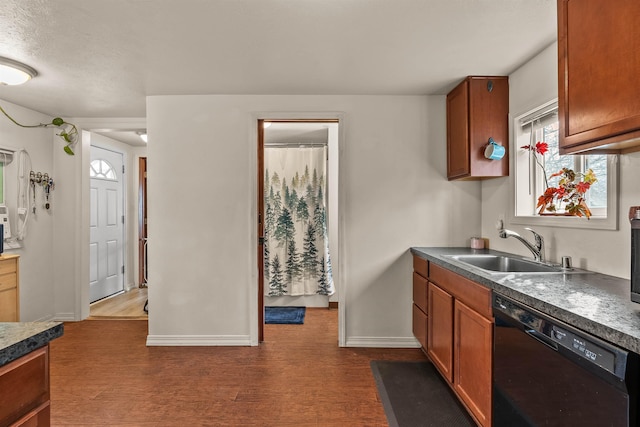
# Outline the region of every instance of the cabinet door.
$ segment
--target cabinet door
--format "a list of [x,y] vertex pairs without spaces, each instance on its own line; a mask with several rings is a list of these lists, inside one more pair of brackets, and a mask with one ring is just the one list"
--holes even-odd
[[469,121],[468,117],[469,107],[469,84],[467,79],[448,94],[447,99],[447,175],[449,179],[468,176],[470,172],[469,139]]
[[427,354],[431,360],[441,373],[449,382],[453,382],[453,309],[454,301],[452,296],[432,283],[429,283],[428,294],[427,341]]
[[0,322],[15,322],[19,320],[18,263],[18,256],[12,255],[0,255]]
[[639,142],[629,142],[630,139],[640,137],[640,80],[637,75],[640,68],[640,25],[640,2],[636,0],[558,0],[559,117],[561,154],[596,148],[626,150],[631,151]]
[[14,322],[18,321],[17,300],[17,288],[13,288],[4,290],[0,290],[0,322]]
[[492,351],[493,323],[456,299],[454,307],[455,320],[454,343],[455,349],[454,388],[460,398],[479,423],[483,426],[491,426],[492,388]]

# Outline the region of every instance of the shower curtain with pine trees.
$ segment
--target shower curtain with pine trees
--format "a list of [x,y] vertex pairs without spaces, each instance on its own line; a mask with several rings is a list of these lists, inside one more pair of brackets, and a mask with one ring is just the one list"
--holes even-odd
[[326,217],[326,147],[265,147],[264,152],[265,175],[264,268],[266,296],[332,295],[334,290],[329,251]]

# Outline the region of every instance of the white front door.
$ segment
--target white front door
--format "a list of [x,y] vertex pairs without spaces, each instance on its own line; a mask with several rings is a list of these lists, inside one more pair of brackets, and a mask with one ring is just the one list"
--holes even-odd
[[123,192],[123,154],[91,146],[90,181],[90,303],[124,290],[124,266],[123,245],[124,241]]

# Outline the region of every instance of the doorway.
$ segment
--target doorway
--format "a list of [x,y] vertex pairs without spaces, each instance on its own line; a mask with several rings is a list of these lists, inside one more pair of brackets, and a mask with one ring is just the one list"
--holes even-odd
[[123,154],[91,145],[90,168],[90,202],[89,291],[89,302],[92,303],[120,292],[124,291],[124,204]]
[[[332,280],[338,258],[338,119],[259,119],[258,124],[258,291],[258,338],[260,342],[264,341],[264,320],[265,298],[273,306],[338,307],[337,281]],[[291,228],[284,231],[288,222]]]

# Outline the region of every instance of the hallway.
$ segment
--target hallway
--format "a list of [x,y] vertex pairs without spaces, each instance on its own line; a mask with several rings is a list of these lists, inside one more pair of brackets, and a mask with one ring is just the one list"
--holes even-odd
[[87,320],[95,320],[118,319],[122,320],[127,319],[145,320],[149,317],[144,311],[144,305],[147,300],[148,288],[134,288],[130,290],[98,301],[90,305],[90,316]]

